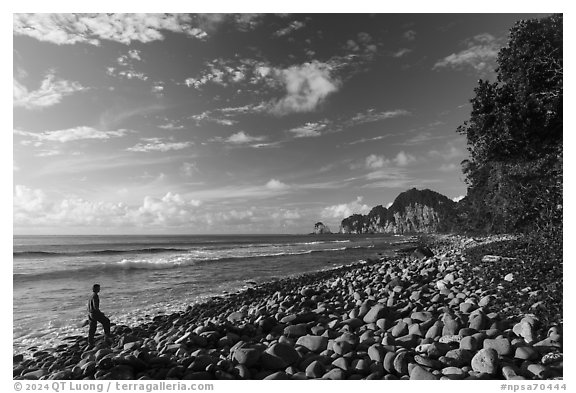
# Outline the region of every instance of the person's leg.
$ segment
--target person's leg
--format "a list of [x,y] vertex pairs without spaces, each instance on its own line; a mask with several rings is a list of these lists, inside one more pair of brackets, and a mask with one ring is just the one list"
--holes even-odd
[[110,327],[110,319],[105,316],[102,316],[102,318],[101,322],[103,326],[104,330],[106,336],[109,337],[111,336]]
[[88,338],[88,343],[91,345],[95,344],[94,343],[94,337],[97,327],[97,320],[93,318],[90,318],[89,320],[90,322]]

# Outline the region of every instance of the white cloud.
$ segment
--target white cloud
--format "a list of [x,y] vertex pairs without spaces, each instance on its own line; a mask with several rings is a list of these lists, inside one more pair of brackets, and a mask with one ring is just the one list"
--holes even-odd
[[167,122],[167,123],[159,125],[158,127],[162,129],[171,130],[180,130],[185,128],[184,126],[180,124],[176,124],[172,122]]
[[466,155],[466,153],[451,143],[448,143],[443,150],[431,150],[428,154],[432,157],[441,158],[448,161],[459,158],[463,160]]
[[201,30],[191,25],[192,19],[189,14],[102,14],[71,14],[41,13],[36,14],[14,14],[13,19],[14,34],[29,36],[39,40],[61,45],[66,44],[85,43],[99,46],[101,40],[108,40],[128,45],[135,41],[146,43],[165,39],[162,31],[186,34],[198,38],[204,38]]
[[146,196],[143,201],[142,205],[136,210],[130,211],[128,215],[136,225],[152,225],[171,226],[184,224],[193,222],[196,208],[200,206],[201,202],[197,200],[193,200],[187,199],[178,194],[168,192],[161,198]]
[[395,135],[391,134],[387,134],[385,135],[381,135],[376,137],[370,138],[362,138],[358,140],[353,141],[348,143],[348,145],[353,145],[361,143],[370,142],[385,139]]
[[451,199],[455,202],[458,202],[464,198],[465,198],[465,195],[461,195],[453,198]]
[[375,169],[382,168],[390,163],[390,160],[386,159],[384,156],[380,156],[373,154],[367,157],[366,158],[366,168],[371,169]]
[[372,209],[367,205],[362,203],[363,198],[358,196],[356,200],[351,202],[329,206],[323,209],[321,213],[322,218],[341,219],[345,218],[353,214],[366,214]]
[[206,111],[200,114],[190,116],[190,118],[196,121],[197,125],[198,125],[205,122],[212,122],[221,125],[227,126],[231,126],[239,122],[235,121],[237,120],[226,119],[213,117],[211,111]]
[[300,212],[296,210],[285,209],[282,209],[272,212],[271,217],[276,220],[296,220],[302,218],[302,216]]
[[194,175],[194,173],[198,173],[200,172],[197,167],[195,163],[185,162],[184,162],[180,168],[181,172],[185,175],[184,176],[190,177]]
[[170,226],[185,225],[197,220],[198,208],[202,202],[186,198],[178,194],[168,192],[161,198],[146,196],[141,205],[129,206],[121,202],[117,203],[87,200],[74,196],[70,196],[57,200],[50,201],[47,196],[42,190],[34,189],[21,185],[15,185],[13,199],[14,222],[15,226],[44,226],[64,228],[80,226],[103,227],[110,227],[143,226],[156,225],[164,227]]
[[457,53],[454,53],[436,62],[432,69],[452,68],[457,70],[468,69],[472,69],[481,74],[492,72],[494,69],[497,56],[500,49],[503,45],[503,41],[487,33],[482,33],[465,42],[467,48]]
[[140,56],[141,52],[141,51],[134,49],[132,49],[128,51],[128,56],[132,59],[140,61],[142,60]]
[[293,133],[295,138],[316,137],[321,136],[321,131],[327,127],[326,122],[309,122],[305,124],[305,125],[288,130],[288,132]]
[[407,48],[402,48],[400,49],[392,54],[392,55],[394,58],[398,58],[402,57],[411,52],[412,52],[412,50]]
[[407,166],[411,164],[416,162],[418,160],[414,156],[404,152],[405,151],[400,151],[394,159],[394,162],[399,166]]
[[403,35],[403,37],[409,41],[412,41],[416,39],[416,32],[413,30],[407,30]]
[[39,145],[46,141],[63,143],[80,140],[88,140],[93,139],[104,140],[117,137],[121,137],[127,134],[130,131],[123,129],[112,131],[104,131],[85,126],[78,127],[62,130],[48,131],[36,133],[18,130],[14,130],[14,134],[17,135],[24,136],[36,139]]
[[147,138],[143,140],[145,141],[139,143],[132,147],[126,149],[127,151],[138,152],[149,152],[154,151],[165,152],[173,150],[180,150],[185,149],[193,145],[193,143],[189,141],[185,142],[170,142],[164,141],[159,138]]
[[290,187],[286,184],[276,179],[272,179],[266,183],[266,188],[273,190],[284,190],[289,188]]
[[404,116],[409,116],[411,113],[408,111],[403,109],[399,109],[384,111],[377,111],[372,108],[363,112],[359,112],[346,123],[348,126],[352,126],[362,124],[379,121],[387,119],[399,117]]
[[120,218],[126,213],[126,206],[121,203],[91,202],[75,197],[66,198],[59,201],[49,201],[48,197],[42,190],[34,189],[21,185],[16,185],[14,190],[13,199],[13,213],[14,225],[18,226],[22,225],[27,226],[51,226],[106,225],[117,223]]
[[309,112],[315,110],[330,94],[335,92],[339,89],[340,81],[331,76],[331,68],[328,64],[315,61],[298,66],[293,66],[276,73],[276,75],[283,84],[286,92],[285,96],[271,104],[270,112],[279,116],[297,112]]
[[22,212],[36,213],[44,210],[47,204],[47,199],[46,195],[42,190],[34,189],[21,185],[16,185],[14,189],[13,202],[15,213]]
[[[417,162],[416,157],[401,150],[394,158],[390,159],[382,155],[372,154],[366,157],[365,162],[365,167],[372,170],[384,168],[393,169],[390,165],[394,164],[398,167],[404,167]],[[358,168],[357,164],[353,165],[353,169]]]
[[280,29],[273,33],[273,36],[278,37],[282,37],[290,34],[296,31],[305,27],[305,23],[300,21],[295,20],[291,22],[288,26],[282,29]]
[[45,77],[38,90],[30,91],[23,85],[15,79],[13,81],[13,103],[14,107],[23,107],[27,109],[35,109],[47,107],[60,103],[64,97],[85,89],[79,83],[56,79],[55,75],[51,73]]
[[266,137],[262,136],[252,136],[248,134],[247,135],[244,131],[240,131],[234,134],[233,134],[224,141],[235,144],[243,144],[255,142],[262,141],[266,139]]

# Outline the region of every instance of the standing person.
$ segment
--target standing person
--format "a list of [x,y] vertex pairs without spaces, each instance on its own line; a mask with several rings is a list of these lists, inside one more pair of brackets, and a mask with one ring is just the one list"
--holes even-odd
[[98,294],[100,291],[100,284],[93,284],[93,293],[88,303],[88,318],[90,322],[88,340],[89,345],[92,346],[94,345],[94,336],[97,328],[97,324],[99,321],[102,325],[107,339],[111,338],[110,327],[110,321],[100,310],[100,303]]

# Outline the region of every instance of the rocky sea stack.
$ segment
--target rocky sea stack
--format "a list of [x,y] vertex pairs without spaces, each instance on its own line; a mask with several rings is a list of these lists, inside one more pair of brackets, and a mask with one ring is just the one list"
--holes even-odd
[[320,234],[330,234],[332,233],[329,227],[321,222],[317,222],[314,226],[313,234],[319,235]]
[[419,190],[414,188],[398,195],[392,204],[388,209],[380,205],[376,206],[366,215],[355,214],[342,220],[340,228],[340,233],[392,233],[396,234],[409,233],[427,233],[446,232],[455,229],[457,221],[457,203],[443,195],[429,189]]

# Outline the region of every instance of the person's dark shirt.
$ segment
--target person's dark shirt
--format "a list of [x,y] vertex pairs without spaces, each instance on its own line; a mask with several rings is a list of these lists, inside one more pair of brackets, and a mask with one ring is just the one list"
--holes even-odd
[[93,293],[93,294],[89,301],[88,306],[88,313],[91,314],[100,314],[101,312],[99,308],[99,297],[97,293]]

